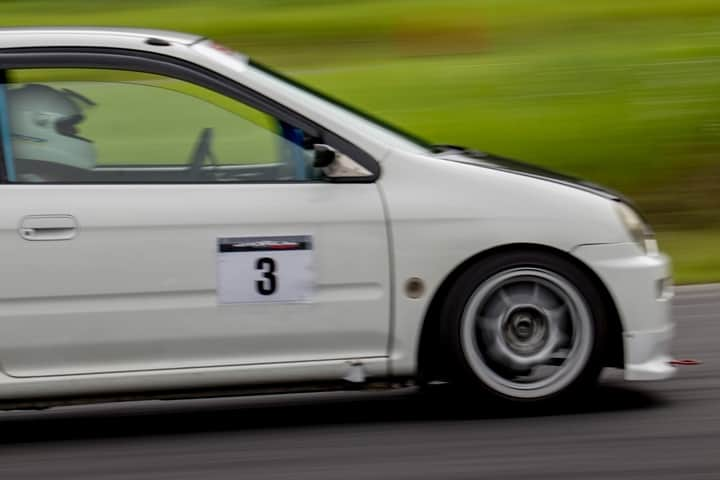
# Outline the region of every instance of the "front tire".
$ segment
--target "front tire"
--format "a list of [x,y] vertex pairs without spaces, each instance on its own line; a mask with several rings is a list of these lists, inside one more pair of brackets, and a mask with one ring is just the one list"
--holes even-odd
[[553,254],[542,252],[515,252],[495,256],[472,266],[461,275],[450,289],[443,308],[445,339],[452,361],[452,376],[455,383],[488,392],[503,399],[518,401],[541,401],[577,393],[594,384],[601,370],[606,327],[607,308],[596,286],[586,273],[572,261]]

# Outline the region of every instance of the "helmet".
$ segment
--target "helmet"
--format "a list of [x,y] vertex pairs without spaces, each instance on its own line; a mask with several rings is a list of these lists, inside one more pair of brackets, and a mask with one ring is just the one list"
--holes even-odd
[[13,151],[15,158],[19,160],[30,160],[50,162],[76,168],[93,169],[96,164],[96,155],[93,141],[79,136],[78,124],[84,120],[83,107],[95,105],[92,101],[70,90],[57,90],[49,86],[38,84],[28,84],[22,87],[7,90],[7,100]]

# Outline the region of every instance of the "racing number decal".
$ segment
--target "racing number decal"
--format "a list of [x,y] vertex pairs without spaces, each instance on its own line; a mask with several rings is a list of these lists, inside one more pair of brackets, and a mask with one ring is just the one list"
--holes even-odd
[[256,281],[256,287],[258,292],[262,295],[272,295],[276,290],[277,285],[276,272],[276,263],[272,258],[266,257],[259,258],[256,263],[256,269],[261,270],[263,273],[264,280],[260,280]]
[[313,249],[312,237],[308,235],[300,236],[268,237],[245,237],[219,238],[217,242],[217,294],[219,303],[247,303],[270,302],[284,303],[308,301],[311,297],[314,288]]

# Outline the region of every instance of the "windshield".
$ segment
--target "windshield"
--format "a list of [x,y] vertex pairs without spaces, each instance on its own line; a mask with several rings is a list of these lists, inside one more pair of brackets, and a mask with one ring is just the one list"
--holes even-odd
[[369,132],[374,137],[388,145],[426,153],[431,150],[431,145],[423,139],[405,131],[358,109],[287,77],[257,62],[248,60],[249,71],[256,75],[263,76],[265,81],[270,80],[281,83],[286,88],[294,90],[296,94],[301,94],[305,96],[312,96],[315,102],[323,102],[323,108],[331,110],[333,114],[341,119],[353,122],[359,128]]

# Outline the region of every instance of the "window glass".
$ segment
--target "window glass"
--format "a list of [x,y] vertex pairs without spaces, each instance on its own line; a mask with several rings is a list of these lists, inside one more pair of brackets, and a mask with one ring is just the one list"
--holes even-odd
[[323,175],[312,166],[311,143],[303,131],[228,97],[188,82],[156,75],[122,71],[90,69],[27,69],[9,71],[5,92],[6,113],[9,120],[12,157],[16,183],[58,182],[81,183],[161,183],[247,181],[300,181],[320,179]]

